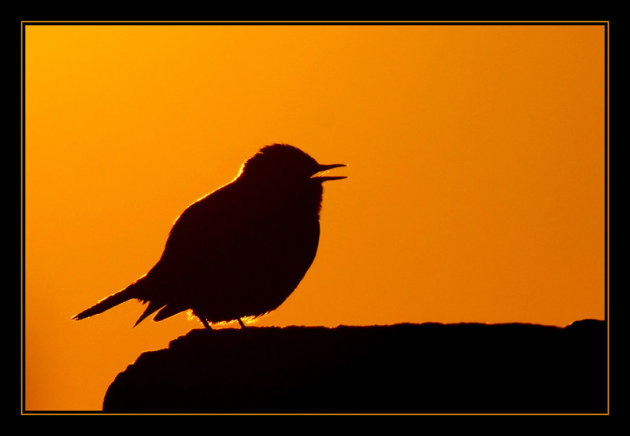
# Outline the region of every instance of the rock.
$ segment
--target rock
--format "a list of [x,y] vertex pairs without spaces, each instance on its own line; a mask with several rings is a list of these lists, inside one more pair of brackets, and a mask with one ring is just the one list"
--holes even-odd
[[144,353],[112,382],[106,394],[103,407],[104,412],[242,413],[606,413],[606,325],[604,321],[584,320],[564,328],[526,324],[402,324],[383,326],[325,328],[321,327],[250,327],[246,329],[194,330],[170,343],[168,349]]

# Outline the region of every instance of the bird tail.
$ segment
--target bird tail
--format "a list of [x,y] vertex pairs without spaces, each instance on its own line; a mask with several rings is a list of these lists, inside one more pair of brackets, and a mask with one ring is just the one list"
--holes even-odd
[[137,285],[141,282],[137,281],[126,288],[107,297],[101,300],[93,306],[83,311],[78,314],[74,315],[72,319],[79,320],[101,313],[117,305],[134,298],[138,298],[137,289]]

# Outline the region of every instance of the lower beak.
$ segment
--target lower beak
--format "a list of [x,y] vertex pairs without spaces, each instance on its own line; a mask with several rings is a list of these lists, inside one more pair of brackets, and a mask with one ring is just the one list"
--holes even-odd
[[[310,178],[321,182],[331,180],[337,180],[344,179],[347,177],[345,176],[318,176],[314,175]],[[343,164],[331,164],[329,165],[319,165],[315,174],[316,174],[335,168],[341,167],[345,167],[347,165]]]

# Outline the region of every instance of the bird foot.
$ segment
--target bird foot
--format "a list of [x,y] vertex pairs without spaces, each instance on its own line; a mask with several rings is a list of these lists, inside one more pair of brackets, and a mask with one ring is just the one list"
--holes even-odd
[[209,330],[213,330],[211,326],[209,324],[207,320],[203,317],[199,316],[200,321],[201,321],[205,328]]

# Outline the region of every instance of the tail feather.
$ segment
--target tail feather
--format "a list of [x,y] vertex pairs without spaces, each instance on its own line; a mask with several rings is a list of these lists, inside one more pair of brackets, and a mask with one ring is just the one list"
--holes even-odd
[[186,308],[176,304],[170,304],[172,305],[167,305],[160,310],[157,315],[153,318],[155,322],[156,321],[160,321],[176,314],[186,309]]
[[159,303],[154,301],[150,301],[149,304],[146,309],[136,322],[134,325],[134,327],[138,325],[141,321],[145,319],[145,318],[161,308],[166,304],[162,303]]
[[128,287],[101,300],[98,303],[74,316],[72,319],[79,320],[101,313],[117,305],[134,298],[138,298],[137,294],[135,290],[137,282]]

